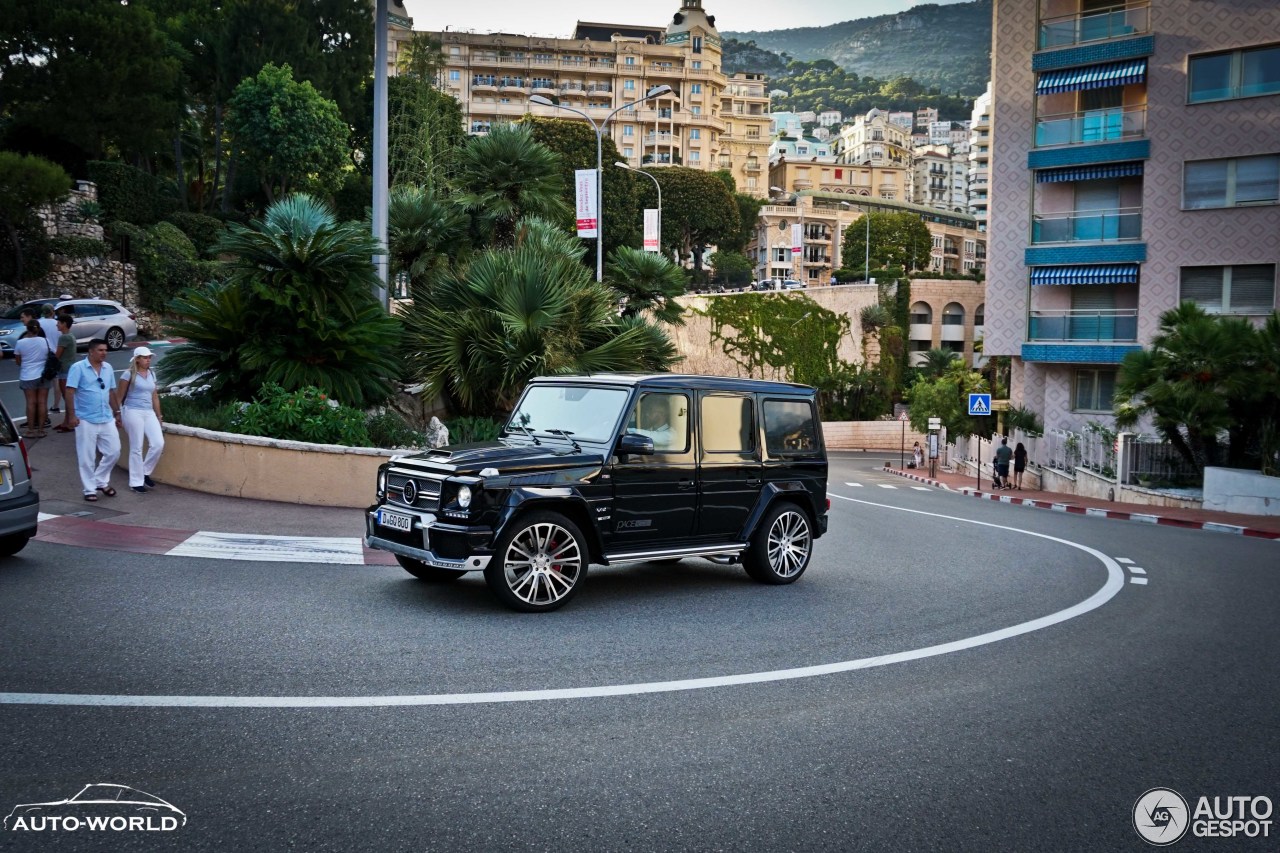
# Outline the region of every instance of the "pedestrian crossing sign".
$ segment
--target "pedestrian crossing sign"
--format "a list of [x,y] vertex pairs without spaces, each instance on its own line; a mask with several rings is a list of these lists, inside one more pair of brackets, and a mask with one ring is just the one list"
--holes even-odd
[[989,416],[991,413],[991,395],[988,393],[972,393],[968,395],[968,414],[971,416]]

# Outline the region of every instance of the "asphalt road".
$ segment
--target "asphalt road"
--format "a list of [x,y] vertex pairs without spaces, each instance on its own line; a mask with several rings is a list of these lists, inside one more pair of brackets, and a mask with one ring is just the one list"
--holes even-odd
[[[1280,589],[1280,543],[1055,513],[956,497],[877,472],[875,456],[834,459],[832,524],[804,578],[788,587],[754,585],[740,569],[692,560],[678,566],[594,567],[576,601],[554,614],[524,616],[500,609],[477,576],[446,587],[422,584],[396,568],[243,563],[111,553],[34,543],[0,569],[0,692],[156,697],[154,707],[0,704],[0,815],[16,804],[69,798],[87,783],[116,782],[160,796],[187,814],[187,825],[171,832],[5,832],[6,849],[359,850],[1146,850],[1133,827],[1134,802],[1151,787],[1170,787],[1186,797],[1280,796],[1276,603]],[[1181,839],[1174,850],[1276,850],[1275,832],[1267,839]],[[196,695],[210,707],[173,706]],[[313,707],[245,707],[257,701]]]

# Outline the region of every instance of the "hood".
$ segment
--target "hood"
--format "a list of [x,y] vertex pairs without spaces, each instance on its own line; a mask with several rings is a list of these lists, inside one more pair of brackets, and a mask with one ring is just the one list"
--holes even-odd
[[544,438],[540,444],[506,442],[499,440],[456,445],[398,458],[393,463],[398,467],[410,467],[450,474],[477,475],[485,468],[495,468],[504,476],[519,473],[530,473],[590,465],[602,465],[603,457],[601,453],[575,449],[565,441]]

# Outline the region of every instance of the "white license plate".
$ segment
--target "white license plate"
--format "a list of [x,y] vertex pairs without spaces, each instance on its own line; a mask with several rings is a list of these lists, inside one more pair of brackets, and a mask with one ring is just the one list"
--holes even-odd
[[382,526],[388,527],[397,530],[407,532],[412,531],[414,519],[412,517],[388,511],[384,509],[379,511],[378,516],[378,523]]

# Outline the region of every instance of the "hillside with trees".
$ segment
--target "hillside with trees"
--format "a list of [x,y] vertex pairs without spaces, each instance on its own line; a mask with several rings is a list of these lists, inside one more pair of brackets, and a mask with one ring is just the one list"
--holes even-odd
[[925,4],[900,13],[847,21],[829,26],[767,31],[727,32],[722,34],[752,48],[738,51],[743,61],[754,64],[740,66],[726,57],[725,70],[756,70],[774,74],[760,63],[759,51],[768,51],[790,60],[808,61],[828,59],[857,76],[873,75],[883,81],[908,76],[925,88],[972,97],[982,92],[990,76],[992,0],[975,0],[971,2],[945,5]]

